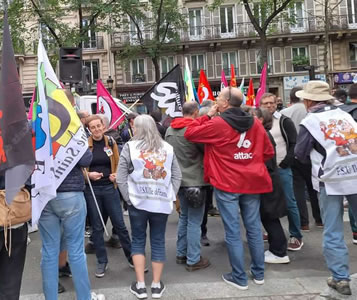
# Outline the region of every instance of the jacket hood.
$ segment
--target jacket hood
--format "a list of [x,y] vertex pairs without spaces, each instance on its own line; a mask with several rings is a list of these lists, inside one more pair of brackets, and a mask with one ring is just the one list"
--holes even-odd
[[175,129],[181,129],[186,127],[192,123],[194,119],[183,117],[180,118],[176,118],[172,121],[170,126]]
[[225,112],[224,111],[221,115],[222,119],[228,123],[231,127],[241,133],[246,131],[252,127],[254,123],[254,117],[245,112],[243,112],[240,108],[236,107],[235,107],[227,109]]

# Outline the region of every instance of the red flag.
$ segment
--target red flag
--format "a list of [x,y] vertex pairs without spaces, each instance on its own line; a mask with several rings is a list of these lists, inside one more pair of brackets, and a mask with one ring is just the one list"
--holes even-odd
[[255,97],[253,83],[253,79],[251,78],[249,82],[249,84],[246,100],[246,105],[249,106],[254,106],[254,103]]
[[198,88],[198,94],[199,102],[201,103],[205,100],[210,100],[215,101],[211,88],[205,74],[203,70],[200,71],[200,76]]
[[231,64],[231,77],[230,86],[233,87],[237,87],[236,79],[235,74],[235,69],[233,64]]
[[108,118],[109,122],[109,127],[113,129],[117,128],[125,119],[125,118],[121,110],[114,100],[110,94],[105,88],[103,84],[100,80],[97,80],[97,114],[103,114]]

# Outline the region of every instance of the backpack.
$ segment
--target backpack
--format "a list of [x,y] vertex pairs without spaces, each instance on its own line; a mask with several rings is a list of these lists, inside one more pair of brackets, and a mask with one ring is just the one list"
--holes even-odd
[[[30,193],[23,187],[18,193],[13,200],[10,205],[6,202],[5,197],[5,190],[0,190],[0,226],[4,227],[5,247],[8,251],[7,242],[7,236],[8,228],[12,229],[11,226],[16,225],[27,222],[31,219],[31,200]],[[9,257],[11,254],[11,229],[10,232],[10,243]]]

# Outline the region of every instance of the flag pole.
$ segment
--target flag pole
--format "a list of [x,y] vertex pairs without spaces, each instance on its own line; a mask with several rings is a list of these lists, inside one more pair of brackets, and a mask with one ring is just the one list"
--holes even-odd
[[99,208],[95,194],[93,190],[91,182],[87,170],[84,169],[87,179],[92,195],[97,209],[98,213],[104,229],[106,235],[109,237],[109,234],[106,228],[106,226],[103,219],[102,215]]
[[[112,129],[120,119],[122,119],[125,115],[126,114],[128,113],[126,112],[125,112],[111,125],[110,125],[108,129]],[[137,104],[140,100],[140,98],[138,99],[128,108],[129,110]]]

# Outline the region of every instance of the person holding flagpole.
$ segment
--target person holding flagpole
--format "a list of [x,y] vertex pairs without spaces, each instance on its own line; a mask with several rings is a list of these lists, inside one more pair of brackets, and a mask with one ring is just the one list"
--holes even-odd
[[115,180],[119,157],[118,147],[113,138],[104,135],[105,128],[103,120],[100,115],[92,115],[87,120],[87,125],[92,134],[88,139],[89,147],[93,154],[93,159],[88,169],[88,176],[93,187],[94,195],[92,193],[89,186],[86,187],[85,193],[90,221],[92,228],[92,240],[95,249],[97,260],[97,267],[94,275],[99,278],[104,276],[108,266],[108,259],[103,236],[104,230],[96,203],[98,204],[101,215],[109,217],[117,235],[118,235],[122,248],[130,266],[133,267],[131,256],[131,241],[123,218],[120,197]]

